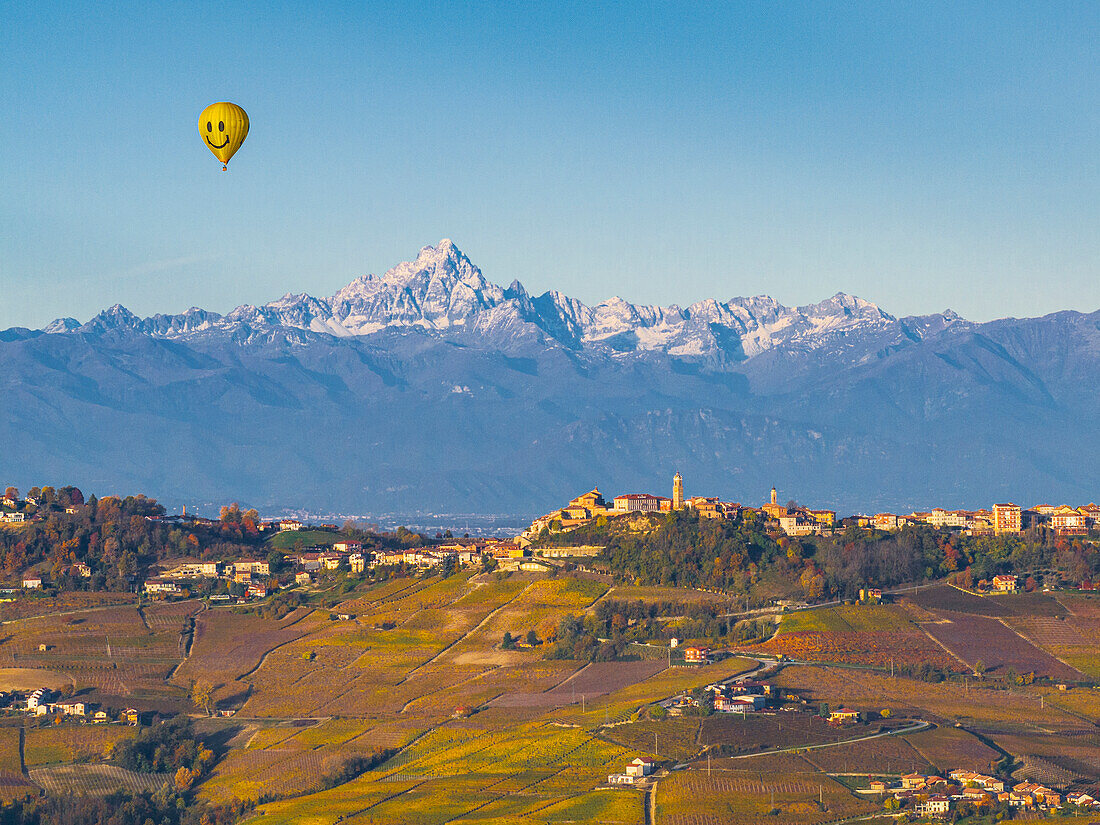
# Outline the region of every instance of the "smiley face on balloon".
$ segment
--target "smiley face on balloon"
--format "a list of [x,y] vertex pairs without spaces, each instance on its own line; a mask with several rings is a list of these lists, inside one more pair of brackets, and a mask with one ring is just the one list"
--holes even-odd
[[209,149],[223,164],[223,170],[227,170],[227,163],[240,147],[249,132],[249,119],[242,107],[228,102],[218,102],[210,105],[203,110],[200,116],[198,125],[199,131]]

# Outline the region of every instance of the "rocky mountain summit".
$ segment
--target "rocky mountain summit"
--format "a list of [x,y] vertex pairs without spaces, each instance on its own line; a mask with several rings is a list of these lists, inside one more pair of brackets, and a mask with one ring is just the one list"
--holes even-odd
[[635,305],[617,296],[592,307],[553,290],[533,298],[517,280],[505,289],[493,283],[447,238],[435,246],[424,247],[414,261],[401,263],[380,276],[368,275],[358,278],[327,299],[292,293],[262,306],[242,305],[224,316],[194,308],[176,316],[158,315],[142,320],[117,304],[83,325],[69,318],[56,320],[42,331],[53,333],[127,330],[162,338],[184,339],[217,334],[266,334],[278,328],[347,337],[369,336],[384,330],[405,329],[442,332],[475,332],[480,340],[499,345],[528,335],[575,349],[618,352],[663,352],[672,355],[742,360],[778,346],[798,346],[813,350],[855,332],[887,329],[898,322],[869,301],[841,293],[817,304],[789,309],[768,296],[701,301],[686,308]]
[[637,305],[617,297],[592,306],[554,291],[532,297],[517,280],[505,288],[492,282],[450,241],[445,240],[381,275],[360,277],[329,298],[293,294],[261,306],[243,305],[224,315],[199,309],[142,319],[118,305],[83,323],[65,317],[40,330],[15,328],[0,332],[1,477],[18,485],[75,483],[93,492],[142,491],[179,504],[240,500],[272,512],[296,508],[348,513],[463,513],[540,514],[580,490],[663,492],[675,471],[683,472],[689,492],[754,503],[775,483],[785,496],[850,512],[989,505],[994,500],[1087,500],[1100,498],[1100,462],[1086,460],[1100,433],[1100,311],[973,324],[950,312],[897,319],[866,300],[841,293],[817,304],[787,308],[768,296],[704,300],[686,307]]

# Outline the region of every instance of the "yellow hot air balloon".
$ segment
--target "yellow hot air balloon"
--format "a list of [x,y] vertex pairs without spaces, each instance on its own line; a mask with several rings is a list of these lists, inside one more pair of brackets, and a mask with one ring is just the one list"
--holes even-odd
[[227,169],[227,163],[243,143],[249,131],[249,120],[245,111],[237,104],[226,102],[218,102],[210,105],[203,110],[200,116],[198,126],[200,134],[210,150],[223,164],[223,171]]

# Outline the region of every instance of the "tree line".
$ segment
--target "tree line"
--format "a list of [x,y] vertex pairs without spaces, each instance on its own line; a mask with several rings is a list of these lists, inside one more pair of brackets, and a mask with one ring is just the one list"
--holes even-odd
[[599,562],[621,581],[642,584],[714,589],[737,597],[746,608],[760,604],[764,597],[757,585],[764,580],[785,582],[787,589],[811,601],[833,598],[856,598],[861,587],[891,587],[952,577],[966,586],[1002,573],[1031,576],[1036,587],[1044,576],[1075,584],[1100,578],[1100,543],[1096,537],[1063,537],[1042,526],[1017,534],[971,536],[926,525],[911,525],[892,533],[851,527],[833,534],[789,537],[770,532],[761,514],[747,511],[739,521],[703,519],[689,510],[648,515],[648,530],[624,529],[616,519],[595,520],[569,533],[543,537],[539,544],[596,544],[605,546]]

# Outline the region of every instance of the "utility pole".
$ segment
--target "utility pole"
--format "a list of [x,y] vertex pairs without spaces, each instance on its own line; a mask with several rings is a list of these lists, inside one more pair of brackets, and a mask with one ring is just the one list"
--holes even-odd
[[654,732],[654,758],[657,758],[658,754],[657,738],[657,734],[658,733]]

